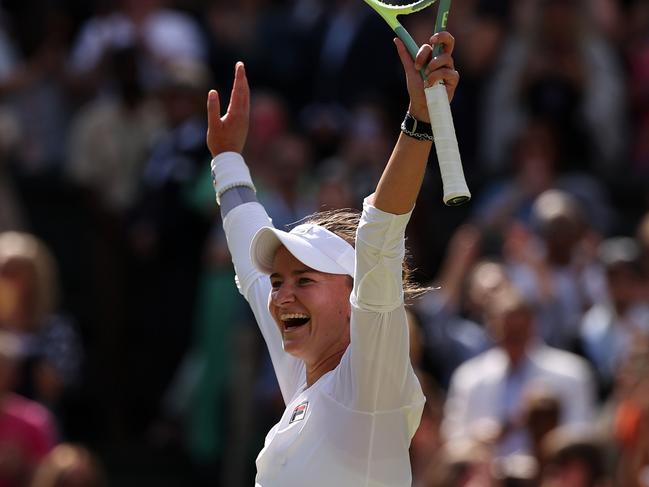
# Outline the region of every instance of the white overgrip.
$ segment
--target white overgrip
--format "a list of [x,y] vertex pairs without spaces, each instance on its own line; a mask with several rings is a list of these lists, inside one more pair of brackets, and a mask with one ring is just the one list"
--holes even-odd
[[440,82],[425,89],[428,108],[440,170],[443,186],[443,200],[445,204],[452,205],[466,201],[471,196],[466,182],[461,161],[457,139],[447,94],[445,86]]

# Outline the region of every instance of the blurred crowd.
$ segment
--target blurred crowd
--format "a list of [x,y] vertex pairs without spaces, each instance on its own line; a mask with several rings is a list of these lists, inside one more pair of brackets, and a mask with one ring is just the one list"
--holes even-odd
[[[210,180],[205,105],[207,89],[215,87],[227,104],[235,61],[244,60],[253,91],[250,132],[245,152],[262,203],[280,229],[319,209],[359,208],[384,166],[408,103],[401,67],[385,23],[360,0],[7,0],[0,2],[0,487],[91,486],[252,486],[255,458],[267,429],[281,417],[283,402],[253,317],[238,294]],[[427,407],[411,448],[415,487],[505,486],[560,487],[649,487],[649,3],[645,0],[463,0],[454,3],[448,27],[456,38],[455,62],[462,77],[452,107],[472,202],[459,208],[444,208],[434,155],[409,229],[408,245],[418,281],[434,289],[410,304],[412,359],[427,395]],[[419,43],[430,37],[435,8],[404,20]]]

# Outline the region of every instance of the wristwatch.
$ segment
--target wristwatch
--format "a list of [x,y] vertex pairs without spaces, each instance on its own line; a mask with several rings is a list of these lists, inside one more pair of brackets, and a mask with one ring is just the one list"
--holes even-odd
[[401,131],[411,137],[422,140],[434,141],[431,124],[417,120],[408,111],[401,125]]

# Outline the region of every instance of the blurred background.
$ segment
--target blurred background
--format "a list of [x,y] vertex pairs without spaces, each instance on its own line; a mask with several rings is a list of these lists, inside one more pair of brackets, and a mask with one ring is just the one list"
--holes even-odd
[[[238,294],[210,180],[205,105],[207,89],[216,88],[227,105],[236,60],[245,61],[252,90],[251,128],[245,154],[262,202],[279,228],[319,209],[358,207],[374,186],[396,138],[407,104],[403,75],[389,29],[361,0],[2,0],[0,12],[0,487],[89,486],[251,486],[254,478],[254,460],[270,427],[279,419],[284,405],[253,317]],[[433,159],[408,231],[408,245],[418,282],[440,287],[410,305],[412,358],[429,400],[411,450],[415,486],[649,486],[649,3],[645,0],[455,0],[448,27],[457,40],[454,58],[462,78],[452,106],[465,171],[474,199],[460,208],[443,207],[439,172]],[[404,21],[420,44],[432,34],[435,8]]]

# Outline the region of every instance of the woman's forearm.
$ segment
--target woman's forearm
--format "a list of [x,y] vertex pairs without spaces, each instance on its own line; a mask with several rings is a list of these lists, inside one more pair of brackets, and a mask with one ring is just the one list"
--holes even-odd
[[388,213],[397,214],[404,214],[410,212],[414,207],[423,179],[428,159],[432,146],[432,142],[425,140],[420,140],[401,133],[379,182],[373,200],[373,205],[377,208]]

